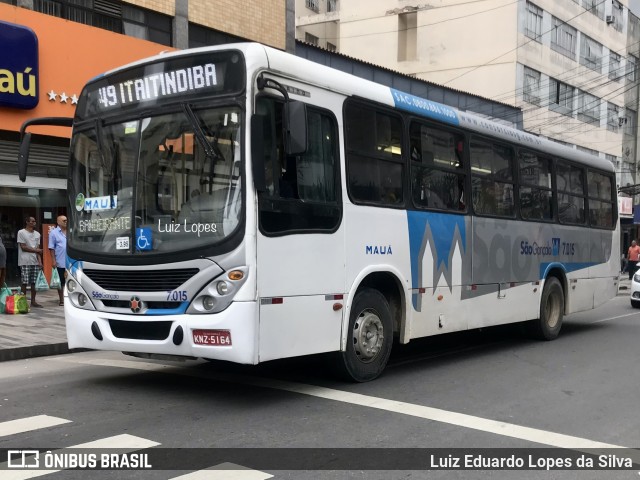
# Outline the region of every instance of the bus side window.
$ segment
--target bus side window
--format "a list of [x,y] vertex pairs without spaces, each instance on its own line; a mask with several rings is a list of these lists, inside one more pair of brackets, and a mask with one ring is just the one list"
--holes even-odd
[[329,230],[336,228],[341,216],[338,195],[338,182],[339,164],[337,160],[337,129],[335,120],[328,114],[311,107],[307,107],[307,150],[303,155],[284,155],[283,103],[272,98],[263,97],[258,100],[258,107],[263,115],[266,110],[267,125],[265,129],[265,172],[267,191],[260,194],[259,198],[260,218],[260,227],[265,234],[281,234],[291,232]]
[[402,156],[403,135],[401,119],[395,115],[353,102],[347,102],[345,110],[345,121],[348,186],[349,194],[354,203],[375,204],[386,206],[402,206],[404,202],[403,181],[405,173],[404,160]]
[[464,192],[465,177],[464,168],[464,140],[462,135],[439,128],[428,127],[417,122],[413,122],[410,128],[410,134],[412,193],[414,204],[418,207],[431,208],[443,210],[460,211],[465,211]]

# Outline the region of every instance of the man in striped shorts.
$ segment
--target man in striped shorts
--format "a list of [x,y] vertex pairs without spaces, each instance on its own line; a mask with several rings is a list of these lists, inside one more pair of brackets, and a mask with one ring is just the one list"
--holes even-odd
[[42,268],[42,258],[41,256],[43,251],[40,247],[41,234],[35,229],[36,221],[34,217],[27,217],[25,220],[25,228],[18,232],[17,240],[18,246],[18,262],[21,272],[21,287],[22,291],[26,296],[26,285],[30,283],[31,291],[31,307],[41,308],[42,306],[36,302],[36,290],[35,285],[38,275]]

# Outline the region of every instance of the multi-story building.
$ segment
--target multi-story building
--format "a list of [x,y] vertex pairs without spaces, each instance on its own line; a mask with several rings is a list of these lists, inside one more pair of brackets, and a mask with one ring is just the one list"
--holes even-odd
[[638,143],[638,63],[640,47],[640,3],[630,0],[529,0],[519,2],[448,0],[421,2],[406,0],[352,0],[339,2],[323,0],[296,0],[296,39],[310,43],[436,83],[497,100],[522,108],[524,130],[609,159],[617,166],[619,186],[624,187],[639,184],[637,159]]
[[21,183],[17,176],[17,161],[20,127],[25,120],[36,117],[73,117],[76,102],[83,85],[96,75],[121,65],[168,50],[241,41],[256,41],[284,50],[294,50],[294,0],[271,0],[259,2],[248,0],[131,0],[0,0],[0,235],[7,249],[8,283],[18,285],[16,233],[24,224],[25,215],[36,216],[40,233],[46,234],[49,225],[55,226],[57,215],[66,214],[66,172],[70,129],[59,127],[33,127],[30,131],[34,134],[27,183]]

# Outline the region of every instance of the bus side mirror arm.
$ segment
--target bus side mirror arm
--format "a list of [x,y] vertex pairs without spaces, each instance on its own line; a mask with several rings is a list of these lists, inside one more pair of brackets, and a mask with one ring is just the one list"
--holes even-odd
[[286,155],[301,155],[305,153],[307,149],[307,115],[306,104],[295,100],[291,100],[285,87],[276,81],[272,79],[265,78],[263,74],[257,78],[257,86],[259,90],[270,88],[276,90],[282,94],[285,100],[284,110],[285,136],[285,151]]
[[72,127],[73,122],[73,118],[69,117],[42,117],[25,121],[20,128],[20,145],[18,157],[18,174],[20,181],[24,182],[26,181],[31,138],[31,133],[26,132],[27,128],[34,125],[40,125],[59,126]]

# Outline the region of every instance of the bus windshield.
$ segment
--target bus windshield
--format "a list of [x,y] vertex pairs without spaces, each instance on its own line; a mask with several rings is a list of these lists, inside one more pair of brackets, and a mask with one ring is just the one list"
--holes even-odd
[[242,209],[241,174],[241,110],[236,106],[196,109],[185,103],[177,112],[108,124],[98,121],[89,123],[89,127],[75,131],[72,141],[68,191],[73,208],[69,218],[69,245],[80,251],[126,256],[163,254],[214,245],[228,237],[239,225]]

